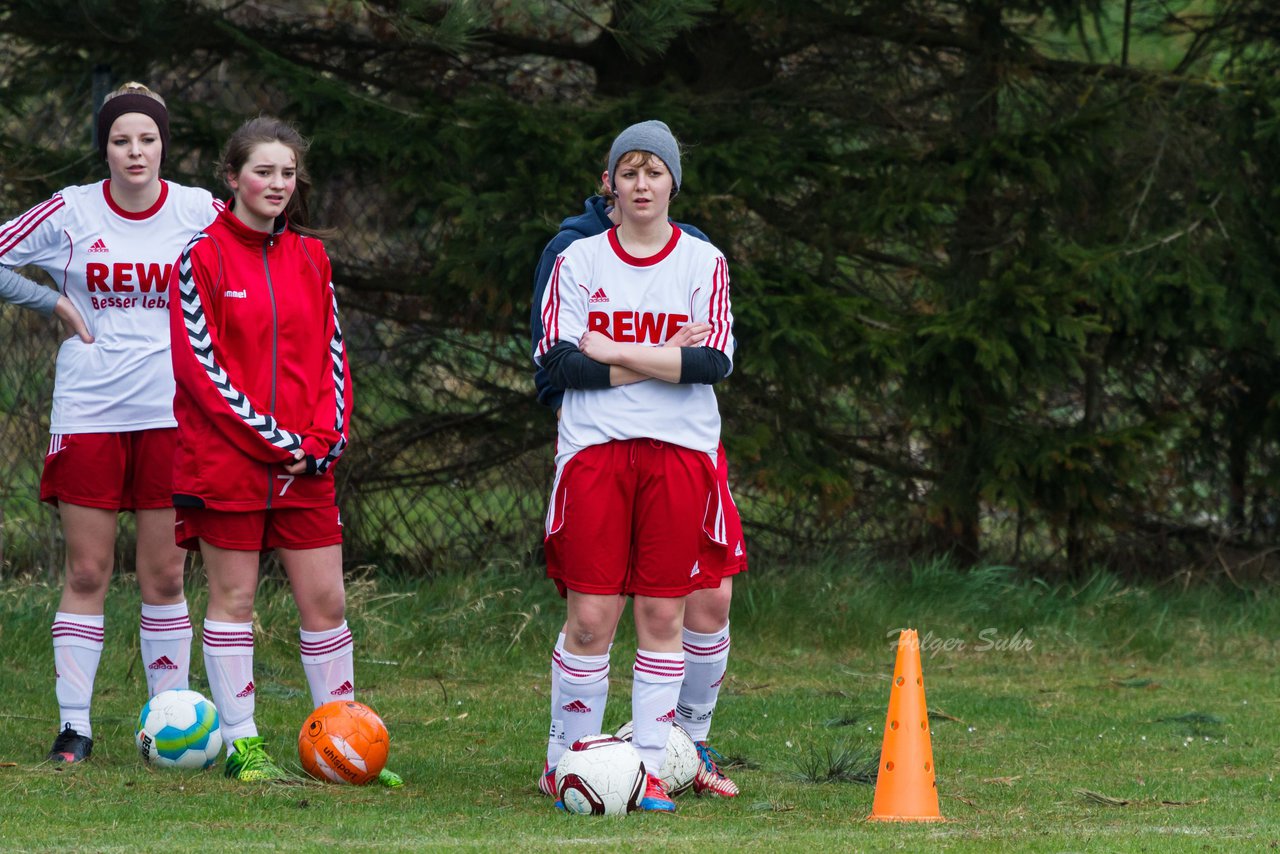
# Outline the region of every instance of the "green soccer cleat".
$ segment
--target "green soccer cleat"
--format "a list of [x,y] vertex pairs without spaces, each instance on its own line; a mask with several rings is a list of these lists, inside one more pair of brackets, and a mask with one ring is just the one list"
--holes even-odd
[[265,750],[265,739],[258,736],[238,738],[233,743],[235,751],[228,755],[225,764],[225,776],[245,782],[290,782],[293,778],[275,763]]
[[404,781],[401,776],[385,768],[379,772],[377,780],[378,784],[387,788],[397,788],[404,785]]

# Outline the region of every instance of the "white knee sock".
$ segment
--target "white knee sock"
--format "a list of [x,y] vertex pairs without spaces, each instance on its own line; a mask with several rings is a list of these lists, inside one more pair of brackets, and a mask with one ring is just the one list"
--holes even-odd
[[730,647],[729,623],[717,633],[705,634],[683,629],[683,647],[685,655],[685,674],[676,708],[676,720],[695,741],[705,741],[708,735],[720,688],[725,675]]
[[559,696],[560,697],[557,660],[564,654],[565,633],[560,631],[553,651],[550,675],[550,695],[551,723],[548,739],[548,758],[550,758],[554,744],[557,761],[565,749],[563,723],[563,713],[560,708]]
[[317,632],[300,630],[300,652],[314,707],[336,700],[354,698],[353,640],[345,620],[337,627]]
[[641,757],[648,773],[659,777],[665,760],[667,743],[684,672],[684,652],[655,652],[637,650],[633,671],[633,745]]
[[91,738],[90,710],[93,687],[104,643],[104,615],[84,615],[56,612],[52,628],[56,680],[55,689],[60,711],[59,731],[69,726],[80,735]]
[[584,736],[599,734],[601,730],[608,692],[609,656],[576,656],[564,650],[556,660],[559,685],[559,706],[555,713],[561,715],[563,736],[559,743],[548,742],[547,762],[549,766],[555,767],[565,749]]
[[167,605],[142,604],[140,626],[141,649],[149,696],[171,689],[187,689],[189,685],[192,628],[186,602]]
[[205,666],[213,701],[219,713],[220,729],[228,754],[234,752],[233,742],[238,738],[258,735],[254,719],[255,703],[255,688],[253,678],[253,661],[254,645],[251,622],[240,624],[219,622],[206,619],[203,625],[203,650]]

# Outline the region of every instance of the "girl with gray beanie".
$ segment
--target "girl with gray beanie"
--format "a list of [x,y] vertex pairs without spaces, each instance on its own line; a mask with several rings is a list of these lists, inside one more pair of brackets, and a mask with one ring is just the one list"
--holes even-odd
[[[572,243],[557,258],[539,308],[544,334],[535,347],[535,359],[564,394],[558,430],[557,469],[545,530],[548,573],[568,600],[565,641],[554,657],[558,702],[564,714],[552,715],[566,745],[600,731],[608,689],[609,648],[619,616],[618,595],[633,595],[638,647],[633,666],[633,742],[649,774],[640,809],[669,812],[676,808],[660,777],[686,665],[682,628],[687,595],[718,585],[729,554],[721,494],[716,477],[721,422],[712,386],[731,371],[733,342],[728,270],[723,254],[708,242],[690,238],[668,218],[670,201],[681,185],[679,144],[664,123],[650,120],[624,129],[610,148],[606,180],[616,199],[618,226]],[[689,328],[698,331],[691,346],[662,346]]]
[[[692,785],[694,794],[736,797],[739,787],[719,767],[720,754],[709,743],[710,729],[727,668],[730,649],[729,617],[735,575],[748,569],[747,551],[740,517],[728,483],[728,464],[722,443],[717,452],[717,474],[728,537],[729,554],[720,585],[691,592],[686,602],[682,633],[686,670],[675,709],[676,723],[692,737],[699,759]],[[598,193],[585,200],[583,213],[565,218],[542,252],[535,274],[531,319],[532,340],[534,347],[544,335],[539,308],[558,255],[575,241],[610,230],[621,218],[615,206],[607,166],[611,159],[606,152]],[[544,767],[538,778],[538,790],[548,796],[556,796],[554,770],[567,746],[563,738],[563,721],[566,715],[559,698],[556,660],[564,654],[565,633],[559,632],[552,654],[550,704],[552,721]],[[552,385],[546,371],[538,367],[535,376],[538,401],[559,414],[565,390]],[[707,324],[690,324],[663,344],[664,348],[699,345],[706,336]],[[684,237],[710,241],[707,236],[695,226],[676,222]],[[625,605],[626,597],[617,597],[619,611]]]

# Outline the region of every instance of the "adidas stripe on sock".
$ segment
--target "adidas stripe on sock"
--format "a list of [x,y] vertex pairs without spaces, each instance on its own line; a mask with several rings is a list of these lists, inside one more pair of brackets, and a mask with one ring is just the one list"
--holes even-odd
[[684,674],[684,652],[657,652],[637,650],[633,671],[632,711],[633,715],[633,745],[642,758],[649,773],[659,776],[666,757],[666,747],[675,713],[675,708]]
[[220,728],[228,753],[232,752],[235,739],[259,734],[254,720],[255,702],[255,687],[253,677],[254,642],[251,623],[236,624],[206,620],[203,625],[203,655],[212,698],[219,712]]
[[300,630],[300,650],[301,658],[315,708],[334,700],[354,698],[353,638],[345,621],[337,627],[317,632]]
[[685,674],[676,708],[676,720],[696,742],[707,740],[721,685],[725,676],[730,648],[729,623],[719,631],[708,634],[683,629],[683,647],[685,655]]
[[558,635],[553,651],[550,675],[550,695],[551,723],[548,738],[548,761],[551,767],[555,767],[550,758],[554,752],[557,761],[565,748],[563,722],[563,714],[560,709],[560,699],[558,668],[557,660],[564,654],[565,634],[562,630]]
[[141,650],[149,696],[154,696],[164,690],[188,688],[193,630],[189,617],[187,605],[184,601],[169,605],[151,605],[143,603],[141,607],[140,632]]
[[60,711],[59,731],[69,726],[82,736],[91,737],[90,709],[94,683],[104,644],[104,615],[85,615],[56,612],[51,630],[55,667],[55,689]]
[[567,746],[585,736],[600,733],[608,694],[609,655],[579,656],[561,650],[553,659],[559,684],[559,707],[555,713],[561,716],[563,736],[559,743],[548,743],[547,762],[550,767],[555,767]]

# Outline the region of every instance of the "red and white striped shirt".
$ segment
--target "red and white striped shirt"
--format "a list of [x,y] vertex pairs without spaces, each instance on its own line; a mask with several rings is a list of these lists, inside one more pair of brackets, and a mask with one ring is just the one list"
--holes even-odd
[[[704,345],[721,351],[732,361],[734,345],[727,262],[721,252],[708,242],[686,238],[674,225],[671,239],[661,252],[646,258],[636,258],[625,252],[613,230],[575,241],[558,257],[541,306],[545,334],[534,351],[537,360],[562,341],[576,345],[587,331],[600,331],[616,341],[659,346],[690,322],[710,322],[712,329]],[[715,456],[720,434],[720,417],[714,389],[708,384],[678,384],[650,380],[603,389],[567,389],[560,416],[557,462],[561,464],[582,448],[620,439],[654,438]]]
[[69,187],[0,227],[0,264],[11,267],[38,266],[51,275],[58,290],[72,301],[96,340],[89,345],[72,335],[61,344],[57,359],[50,433],[123,432],[176,426],[172,407],[174,384],[169,345],[168,289],[170,270],[191,236],[212,222],[221,206],[207,191],[162,181],[160,198],[149,210],[133,214],[118,207],[110,197],[108,181]]

